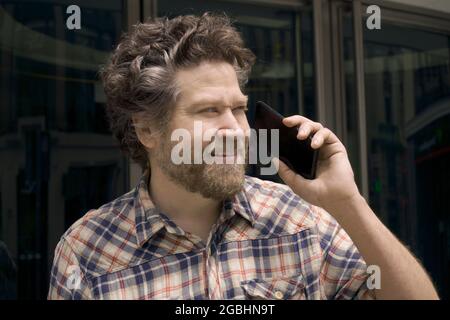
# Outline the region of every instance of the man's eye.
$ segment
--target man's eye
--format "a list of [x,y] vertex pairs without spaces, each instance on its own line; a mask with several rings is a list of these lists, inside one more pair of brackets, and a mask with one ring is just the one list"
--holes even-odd
[[247,112],[248,110],[249,109],[245,106],[241,106],[236,108],[232,111],[240,111]]
[[213,112],[217,112],[217,109],[213,107],[209,107],[209,108],[202,109],[200,112],[210,113]]

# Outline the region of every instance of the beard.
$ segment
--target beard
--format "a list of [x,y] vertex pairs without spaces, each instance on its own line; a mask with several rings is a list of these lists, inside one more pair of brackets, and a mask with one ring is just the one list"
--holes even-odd
[[[244,159],[243,163],[225,163],[225,159],[223,164],[218,163],[206,164],[208,163],[194,164],[196,163],[188,164],[183,163],[179,164],[174,164],[171,158],[172,149],[178,142],[171,141],[165,134],[159,148],[155,153],[156,164],[160,167],[162,171],[170,180],[186,189],[187,191],[200,194],[206,198],[222,201],[233,196],[242,190],[245,182],[245,173],[248,166],[248,137],[245,138]],[[191,159],[194,159],[194,151],[191,147]]]

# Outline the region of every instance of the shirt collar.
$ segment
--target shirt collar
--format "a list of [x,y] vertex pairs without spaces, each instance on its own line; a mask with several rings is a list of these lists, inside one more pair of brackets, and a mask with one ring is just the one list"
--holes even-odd
[[[156,234],[160,229],[164,228],[173,233],[184,234],[183,230],[176,225],[170,218],[159,210],[154,204],[150,196],[148,188],[150,173],[148,167],[142,175],[134,191],[133,200],[134,198],[135,223],[137,242],[140,247]],[[247,192],[248,184],[246,175],[246,180],[243,189],[238,193],[232,197],[228,198],[223,201],[223,212],[225,217],[232,217],[236,212],[250,223],[253,227],[255,223],[255,216],[247,197]],[[223,217],[222,221],[226,219]]]

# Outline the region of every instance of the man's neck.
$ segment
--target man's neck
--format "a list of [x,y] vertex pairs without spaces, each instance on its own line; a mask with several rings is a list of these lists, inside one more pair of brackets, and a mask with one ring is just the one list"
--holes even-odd
[[206,198],[199,194],[190,192],[181,186],[175,183],[170,179],[158,168],[152,167],[148,189],[153,203],[166,215],[185,231],[195,234],[205,240],[212,226],[217,220],[220,214],[222,206],[222,202],[217,200]]

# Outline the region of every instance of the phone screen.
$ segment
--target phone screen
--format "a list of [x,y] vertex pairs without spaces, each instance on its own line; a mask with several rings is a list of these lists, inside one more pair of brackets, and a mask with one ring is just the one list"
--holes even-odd
[[[318,155],[318,149],[313,149],[311,146],[311,136],[304,140],[300,140],[297,138],[298,130],[298,126],[294,127],[287,127],[282,122],[283,116],[281,115],[268,105],[262,101],[258,101],[256,104],[254,128],[258,131],[261,129],[279,129],[279,158],[285,163],[294,171],[299,174],[308,179],[313,179],[315,178]],[[271,149],[270,132],[267,139],[267,149],[270,155],[272,154]],[[258,151],[261,143],[259,137],[259,133],[257,131],[258,146]]]

